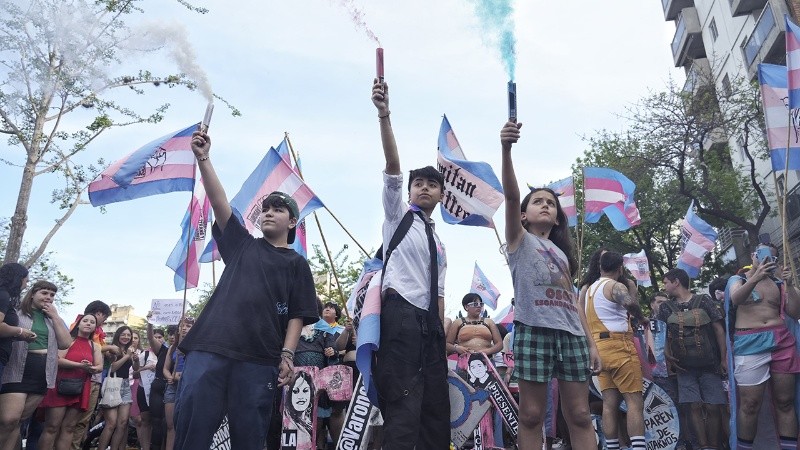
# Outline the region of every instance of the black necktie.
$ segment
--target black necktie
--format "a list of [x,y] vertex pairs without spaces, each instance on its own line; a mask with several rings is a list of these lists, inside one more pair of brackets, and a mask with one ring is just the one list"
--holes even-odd
[[437,323],[439,320],[438,295],[438,263],[436,243],[433,234],[433,228],[421,211],[415,211],[424,222],[427,237],[430,255],[430,299],[428,311],[429,323]]

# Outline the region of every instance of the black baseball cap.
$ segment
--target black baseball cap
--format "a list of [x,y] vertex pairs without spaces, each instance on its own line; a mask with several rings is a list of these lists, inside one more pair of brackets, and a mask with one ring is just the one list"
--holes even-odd
[[[262,202],[262,211],[270,205],[281,204],[288,208],[291,215],[294,219],[299,219],[299,208],[297,202],[289,195],[279,191],[274,191],[267,196]],[[296,233],[296,226],[289,230],[287,238],[287,243],[291,244],[295,241]]]

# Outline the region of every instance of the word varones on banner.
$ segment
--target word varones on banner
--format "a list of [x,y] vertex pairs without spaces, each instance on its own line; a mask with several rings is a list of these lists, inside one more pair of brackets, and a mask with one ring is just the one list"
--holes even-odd
[[[679,431],[679,421],[676,407],[670,396],[660,387],[645,377],[643,381],[645,439],[648,450],[674,450],[678,443]],[[597,396],[602,397],[598,389],[597,377],[593,377],[590,387],[593,394]],[[620,411],[627,412],[627,405],[623,401],[620,406]]]
[[490,399],[499,413],[514,440],[516,440],[518,433],[519,408],[511,393],[487,356],[482,353],[463,354],[459,358],[459,367],[465,367],[469,376],[470,384],[477,389],[483,389],[488,393]]
[[356,387],[346,413],[340,437],[336,449],[339,450],[364,450],[368,447],[372,432],[371,427],[371,418],[378,414],[378,410],[369,400],[366,393],[361,376],[360,375],[356,383]]
[[327,392],[329,399],[333,401],[343,401],[350,400],[353,391],[352,382],[352,368],[342,365],[336,365],[322,369],[304,366],[295,368],[295,381],[284,389],[282,410],[283,414],[281,441],[281,448],[288,450],[316,450],[317,410],[318,395],[323,391]]

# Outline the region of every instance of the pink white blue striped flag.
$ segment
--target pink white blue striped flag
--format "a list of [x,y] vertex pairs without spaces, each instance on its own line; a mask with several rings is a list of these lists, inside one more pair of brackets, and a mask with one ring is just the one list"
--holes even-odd
[[500,310],[494,317],[493,321],[498,324],[503,324],[510,333],[513,329],[514,325],[514,308],[512,304],[509,305]]
[[638,285],[646,287],[652,286],[648,259],[644,249],[637,253],[630,253],[623,255],[624,265],[629,270],[636,280]]
[[679,257],[677,267],[686,271],[690,278],[697,278],[704,261],[705,255],[714,248],[718,234],[711,226],[696,215],[694,211],[694,204],[693,200],[682,223],[681,232],[682,251]]
[[616,230],[623,231],[638,225],[641,221],[638,209],[634,200],[635,184],[620,172],[607,168],[584,167],[584,196],[585,200],[584,219],[586,223],[597,223],[605,213]]
[[[295,241],[291,244],[293,249],[302,256],[307,259],[307,247],[306,224],[304,219],[297,222],[296,231]],[[283,160],[292,167],[297,175],[302,177],[302,170],[299,156],[295,164],[292,165],[290,151],[287,139],[285,138],[279,145],[276,150]]]
[[489,164],[482,162],[475,162],[467,161],[450,125],[445,115],[442,121],[438,140],[439,146],[437,157],[438,168],[444,178],[444,197],[440,205],[443,219],[446,223],[464,225],[493,227],[494,223],[492,217],[504,200],[504,196],[502,186]]
[[200,124],[195,124],[186,128],[159,138],[147,144],[113,164],[103,171],[98,178],[91,182],[88,188],[89,198],[92,205],[97,206],[153,195],[177,191],[192,191],[195,183],[195,158],[190,147],[191,136]]
[[211,210],[210,201],[206,195],[202,181],[196,185],[190,204],[182,222],[182,234],[165,264],[175,272],[174,281],[176,291],[198,287],[200,268],[198,261],[198,256],[202,250],[205,243],[207,228],[210,222]]
[[800,27],[791,20],[788,14],[783,17],[785,17],[786,31],[785,35],[786,43],[786,57],[788,77],[788,101],[790,109],[800,108]]
[[366,261],[364,267],[347,303],[348,310],[353,312],[353,324],[357,331],[356,354],[356,365],[361,373],[368,398],[374,405],[378,405],[377,389],[372,376],[372,368],[373,354],[379,349],[380,343],[381,286],[383,261],[375,258]]
[[272,191],[280,191],[290,196],[297,202],[300,213],[299,221],[318,208],[324,205],[308,186],[282,158],[274,148],[270,148],[265,157],[245,182],[241,189],[231,201],[231,206],[244,220],[245,227],[252,233],[260,235],[260,227],[258,223],[258,219],[261,212],[261,203]]
[[[256,168],[250,175],[230,203],[234,214],[252,234],[260,236],[260,228],[257,223],[258,217],[261,211],[261,201],[273,191],[281,191],[291,196],[297,202],[300,213],[298,224],[309,214],[318,208],[324,206],[320,200],[280,155],[275,148],[271,148]],[[209,262],[218,259],[219,254],[213,237],[202,254],[201,262]],[[296,242],[299,236],[299,229],[296,233]]]
[[[786,160],[787,142],[789,145],[789,170],[800,170],[800,125],[797,114],[790,114],[788,106],[787,67],[769,64],[759,64],[758,68],[762,102],[765,116],[765,123],[767,130],[767,137],[771,160],[772,168],[775,172],[786,170]],[[791,116],[791,129],[789,125]]]
[[496,309],[499,296],[501,295],[499,291],[488,279],[476,262],[475,264],[473,277],[470,292],[478,294],[481,298],[484,304],[488,306],[492,309]]
[[[573,177],[570,177],[551,183],[547,187],[554,191],[558,196],[558,200],[568,219],[569,226],[573,227],[577,225],[577,210],[575,200],[575,191]],[[529,188],[533,189],[530,184],[529,183]]]

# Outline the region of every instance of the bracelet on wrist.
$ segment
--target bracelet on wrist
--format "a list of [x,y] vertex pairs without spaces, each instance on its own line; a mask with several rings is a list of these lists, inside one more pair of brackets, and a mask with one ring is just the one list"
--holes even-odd
[[387,111],[385,115],[380,115],[379,113],[378,118],[380,119],[387,118],[392,113],[389,111]]
[[200,157],[197,158],[198,161],[205,161],[209,159],[209,157],[207,154],[206,156]]

